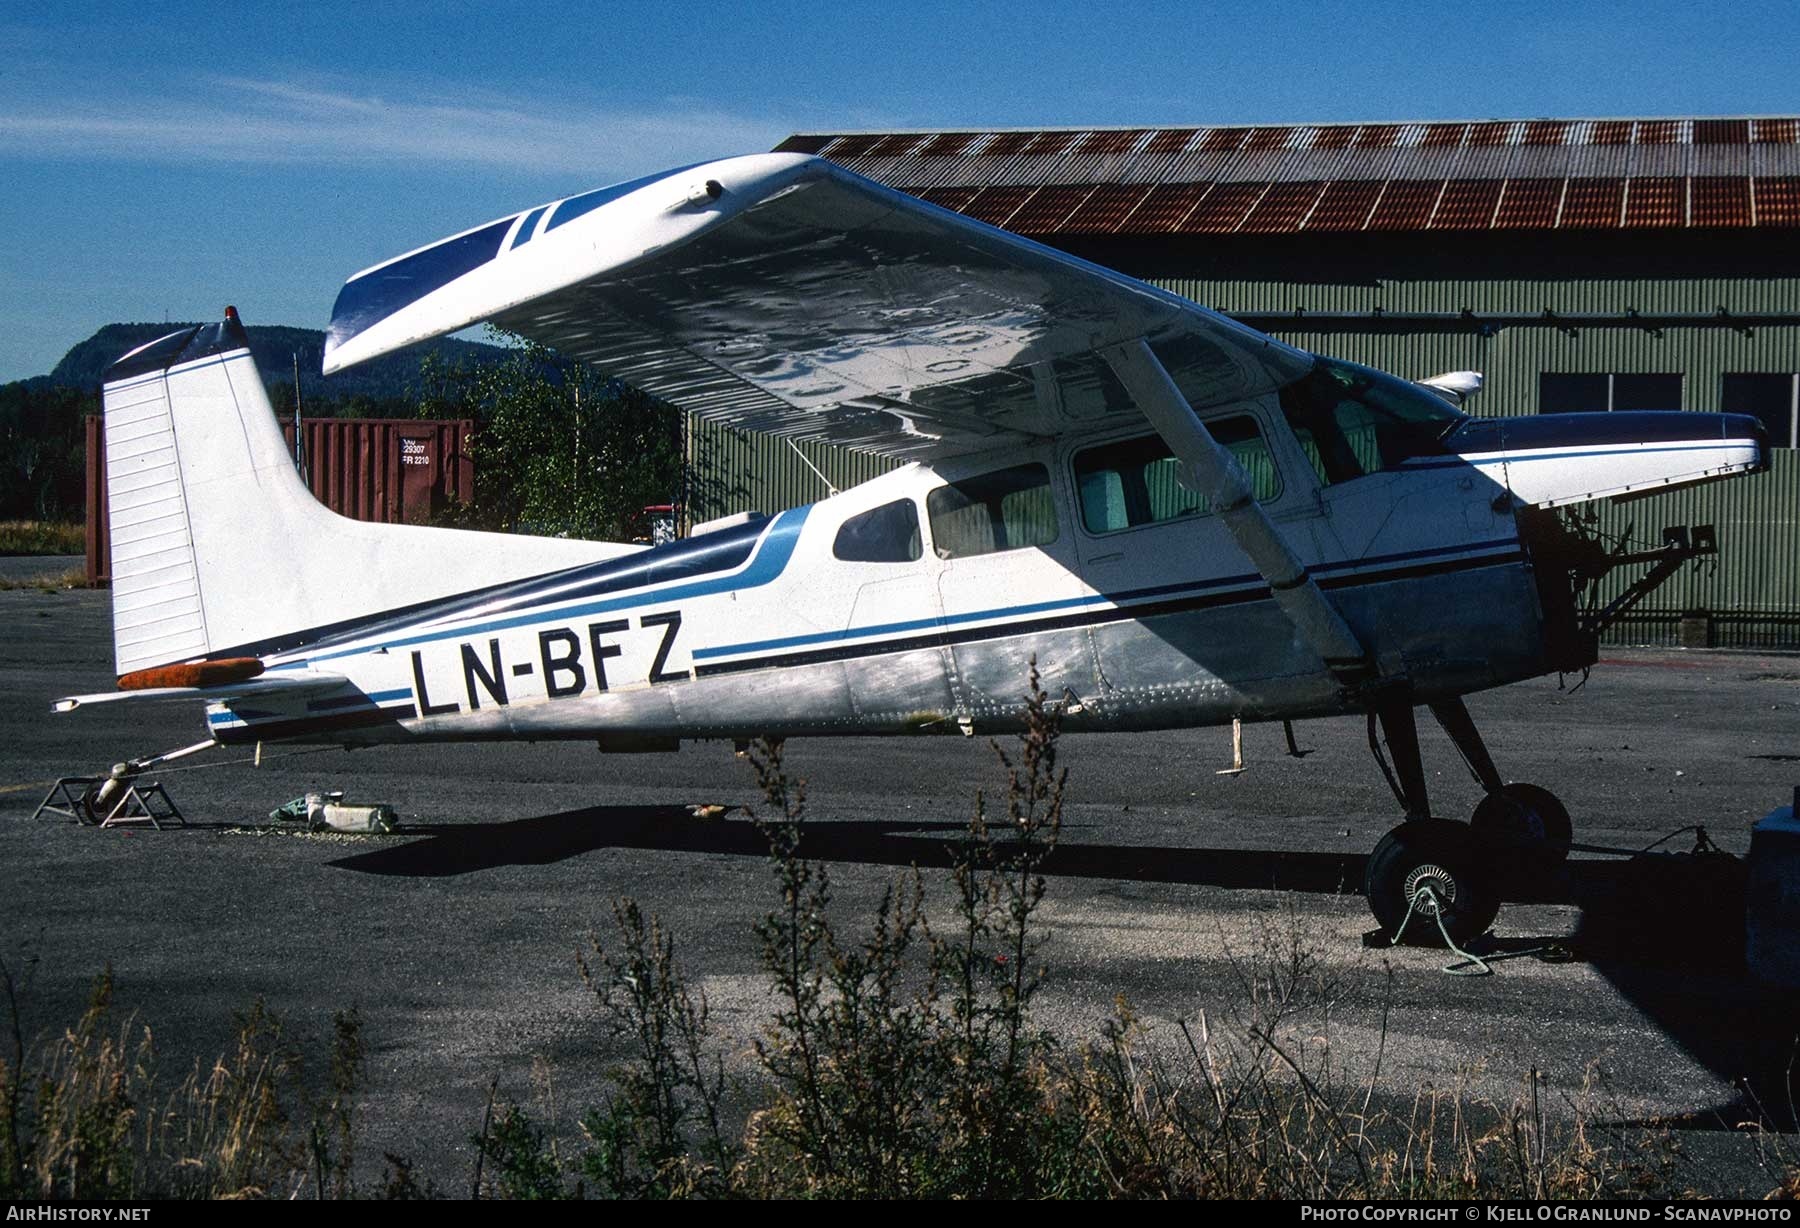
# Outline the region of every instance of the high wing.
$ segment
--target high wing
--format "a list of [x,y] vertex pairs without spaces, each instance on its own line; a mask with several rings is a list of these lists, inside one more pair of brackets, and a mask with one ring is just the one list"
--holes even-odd
[[587,193],[504,218],[361,272],[346,283],[335,306],[325,350],[325,372],[486,320],[592,364],[709,421],[902,459],[933,460],[1042,438],[1107,419],[1143,420],[1101,351],[1144,338],[1195,410],[1254,396],[1306,372],[1310,356],[1167,292],[874,183],[820,158],[768,153],[713,162]]

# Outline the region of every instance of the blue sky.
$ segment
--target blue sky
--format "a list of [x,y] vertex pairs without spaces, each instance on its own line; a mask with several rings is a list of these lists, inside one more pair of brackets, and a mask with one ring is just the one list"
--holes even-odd
[[0,219],[10,240],[0,262],[0,382],[46,372],[70,345],[106,321],[211,318],[232,301],[249,321],[324,327],[339,284],[357,269],[483,220],[589,187],[704,158],[767,149],[791,131],[943,126],[1142,125],[1407,119],[1774,114],[1799,113],[1800,13],[1789,3],[1351,3],[1299,0],[1278,4],[934,3],[540,4],[138,3],[13,5],[0,12]]

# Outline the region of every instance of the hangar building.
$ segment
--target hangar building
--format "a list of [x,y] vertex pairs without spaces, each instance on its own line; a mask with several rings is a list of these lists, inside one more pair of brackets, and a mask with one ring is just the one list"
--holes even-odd
[[[795,134],[777,149],[818,154],[895,188],[1156,283],[1303,347],[1420,378],[1452,370],[1481,370],[1487,385],[1467,406],[1478,416],[1630,409],[1739,411],[1760,416],[1778,447],[1769,475],[1600,507],[1601,527],[1653,545],[1663,525],[1716,525],[1722,550],[1716,566],[1693,563],[1611,633],[1620,641],[1800,648],[1800,137],[1800,118],[1710,118],[1383,123],[1282,126]],[[883,461],[807,446],[805,460],[788,444],[691,425],[695,518],[755,507],[768,511],[821,497],[824,479],[842,488],[882,471]]]

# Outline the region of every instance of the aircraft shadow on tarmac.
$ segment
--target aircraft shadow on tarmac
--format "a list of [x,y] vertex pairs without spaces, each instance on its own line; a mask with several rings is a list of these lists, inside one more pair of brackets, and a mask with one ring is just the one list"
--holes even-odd
[[[1789,1131],[1797,1127],[1800,1080],[1795,1080],[1795,1039],[1800,1013],[1792,996],[1774,994],[1746,978],[1743,965],[1744,874],[1742,862],[1721,856],[1656,855],[1614,860],[1578,860],[1504,888],[1508,901],[1577,905],[1582,915],[1575,934],[1491,940],[1477,950],[1502,956],[1545,951],[1592,965],[1702,1065],[1742,1089],[1736,1101],[1657,1124],[1694,1129],[1736,1128],[1752,1122]],[[633,849],[765,857],[768,845],[754,824],[739,818],[703,821],[681,806],[591,807],[507,822],[424,826],[406,829],[419,838],[335,860],[331,865],[364,874],[446,878],[509,865],[547,865],[603,849]],[[1067,830],[1046,869],[1053,876],[1329,894],[1359,893],[1366,859],[1363,855],[1085,843]],[[810,856],[826,862],[937,869],[952,864],[962,823],[813,820],[806,825],[803,849]]]

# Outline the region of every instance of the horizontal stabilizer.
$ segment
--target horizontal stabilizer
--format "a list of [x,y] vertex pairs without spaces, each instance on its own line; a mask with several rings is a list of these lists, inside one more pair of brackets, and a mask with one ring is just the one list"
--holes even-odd
[[69,712],[85,706],[123,701],[189,701],[197,699],[219,702],[256,697],[289,697],[333,691],[348,685],[348,679],[340,674],[309,671],[303,673],[267,674],[241,682],[201,687],[165,687],[114,691],[65,697],[52,701],[53,712]]
[[1506,487],[1521,504],[1555,507],[1599,499],[1642,495],[1743,474],[1765,471],[1769,466],[1770,440],[1759,420],[1745,415],[1698,412],[1615,411],[1466,420],[1443,439],[1446,447]]

